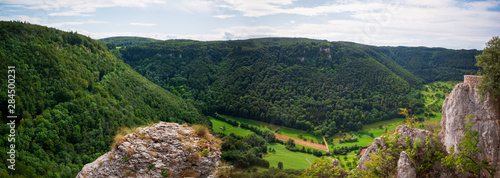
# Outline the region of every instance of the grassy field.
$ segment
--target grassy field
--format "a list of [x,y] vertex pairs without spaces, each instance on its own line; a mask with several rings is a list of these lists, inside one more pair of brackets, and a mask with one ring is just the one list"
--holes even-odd
[[[315,155],[298,152],[293,152],[286,149],[285,146],[277,143],[270,143],[269,145],[268,143],[268,148],[276,149],[276,153],[269,153],[266,157],[265,155],[264,159],[270,162],[270,167],[277,167],[278,162],[283,162],[283,165],[284,169],[305,169],[309,167],[310,166],[306,159],[308,157],[316,157],[314,156]],[[312,158],[308,159],[313,163],[316,159],[310,159]]]
[[[251,130],[245,129],[239,127],[235,127],[223,121],[218,120],[214,118],[210,117],[210,121],[212,122],[213,130],[215,132],[222,133],[226,135],[233,133],[236,135],[241,136],[246,136],[253,133]],[[225,126],[225,131],[221,130],[220,127],[222,127]]]
[[[273,132],[277,129],[280,129],[277,133],[291,137],[303,140],[305,138],[309,141],[314,140],[314,144],[315,143],[323,144],[324,141],[323,141],[322,137],[314,135],[305,131],[276,125],[263,122],[259,121],[257,121],[241,118],[224,115],[222,116],[228,119],[234,120],[241,123],[245,123],[249,125],[255,126],[262,130],[268,130]],[[302,135],[302,137],[299,136]]]
[[[294,129],[285,127],[281,127],[279,131],[277,132],[280,134],[291,137],[303,140],[304,138],[308,140],[307,141],[316,143],[320,144],[324,144],[323,138],[319,136],[316,136],[305,131],[301,130]],[[313,140],[315,141],[312,141]]]
[[260,129],[261,130],[268,130],[273,132],[274,134],[274,130],[267,127],[263,124],[263,122],[256,121],[247,119],[240,118],[238,117],[234,117],[225,115],[221,115],[227,119],[233,120],[238,122],[241,123],[245,123],[249,125],[254,126]]
[[[311,154],[304,153],[298,152],[293,152],[286,149],[285,146],[277,143],[269,143],[267,148],[273,148],[277,153],[270,153],[263,158],[270,162],[271,167],[277,167],[278,162],[280,161],[284,163],[284,169],[305,169],[309,167],[309,163],[306,160],[307,157],[313,157],[308,160],[315,163],[317,157]],[[245,136],[254,133],[252,130],[244,129],[239,127],[235,127],[223,121],[218,120],[214,118],[210,117],[210,121],[212,122],[214,132],[218,132],[223,133],[226,135],[233,133],[240,136]],[[247,121],[244,123],[250,124],[249,120],[238,118],[234,119],[234,117],[224,116],[227,118],[239,121]],[[223,126],[227,127],[225,131],[222,131],[219,127]],[[302,148],[303,146],[297,144],[297,147]],[[315,149],[316,148],[306,147],[307,148]]]
[[[384,121],[383,121],[365,125],[363,125],[362,129],[362,133],[356,131],[348,133],[335,134],[333,137],[333,145],[330,140],[327,140],[329,143],[330,148],[346,146],[355,146],[353,145],[362,146],[368,146],[372,144],[374,138],[378,137],[382,135],[386,130],[387,128],[387,131],[394,130],[397,126],[402,124],[403,123],[405,119],[403,118],[398,118],[390,120]],[[352,133],[353,134],[358,138],[358,142],[339,143],[339,140],[345,136],[345,138],[350,138]],[[369,133],[373,133],[373,137],[370,136]]]

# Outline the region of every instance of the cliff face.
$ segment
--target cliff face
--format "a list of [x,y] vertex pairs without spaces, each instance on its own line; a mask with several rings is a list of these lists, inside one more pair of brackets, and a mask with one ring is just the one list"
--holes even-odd
[[208,133],[201,133],[194,130],[190,127],[183,126],[173,123],[161,122],[152,126],[138,129],[139,130],[125,135],[123,140],[114,148],[109,152],[103,155],[93,162],[85,165],[76,178],[91,177],[126,177],[130,176],[137,177],[206,177],[213,173],[217,167],[221,155],[220,148],[217,140]]
[[[395,132],[399,136],[396,138],[389,138],[398,140],[394,143],[393,147],[397,148],[404,148],[406,144],[405,141],[408,136],[409,143],[413,145],[418,139],[421,144],[425,143],[427,137],[431,137],[434,135],[432,133],[426,130],[411,128],[405,125],[401,125],[396,128]],[[403,149],[401,149],[401,152],[398,152],[399,158],[396,165],[397,167],[397,173],[396,177],[403,177],[407,178],[412,177],[416,177],[416,167],[418,167],[407,154]],[[384,139],[385,135],[375,139],[373,144],[367,148],[364,154],[360,159],[357,168],[359,170],[369,171],[366,165],[367,161],[370,161],[370,154],[378,154],[377,150],[379,149],[384,152],[388,152],[389,147],[388,143],[384,143]],[[429,148],[435,150],[442,150],[441,145],[430,140],[429,143]],[[441,164],[437,164],[433,170],[434,171],[430,171],[429,175],[435,175],[442,170]],[[428,149],[426,146],[421,146],[421,151],[424,152]],[[448,175],[442,175],[445,177]]]
[[[455,147],[459,144],[465,133],[464,129],[467,122],[466,116],[472,115],[473,117],[471,121],[473,125],[472,130],[479,132],[479,142],[478,147],[483,153],[477,153],[480,160],[487,159],[489,160],[491,165],[500,170],[500,113],[500,106],[498,101],[495,102],[492,98],[488,96],[482,102],[478,93],[478,90],[473,83],[465,82],[456,86],[451,93],[445,100],[443,104],[442,119],[441,123],[442,131],[438,134],[447,151],[451,147]],[[494,177],[500,177],[500,171],[498,171]]]

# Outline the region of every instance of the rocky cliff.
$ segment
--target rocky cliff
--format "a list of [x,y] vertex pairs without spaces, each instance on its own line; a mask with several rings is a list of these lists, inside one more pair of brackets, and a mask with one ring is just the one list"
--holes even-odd
[[[465,133],[464,129],[467,122],[466,117],[472,115],[471,123],[473,124],[472,130],[479,132],[479,141],[478,148],[483,152],[477,153],[479,160],[488,159],[491,165],[498,170],[500,170],[500,113],[500,106],[498,101],[494,101],[490,96],[486,96],[482,102],[478,93],[478,90],[473,83],[467,82],[457,85],[443,103],[442,119],[441,124],[442,130],[439,135],[440,139],[448,151],[451,147],[455,147],[459,144]],[[495,177],[500,177],[500,171],[497,172]],[[481,173],[486,176],[485,172]]]
[[93,162],[85,165],[76,178],[91,177],[127,177],[131,176],[136,177],[206,177],[212,174],[217,168],[221,154],[218,140],[211,136],[206,129],[201,128],[193,128],[172,123],[161,122],[154,125],[142,128],[138,128],[137,130],[124,136],[111,151],[103,155]]
[[[479,140],[478,147],[480,152],[476,153],[477,158],[476,162],[482,160],[487,159],[494,168],[498,170],[494,177],[500,177],[500,101],[494,99],[488,96],[481,100],[476,87],[477,82],[468,81],[467,77],[465,82],[457,85],[443,103],[443,107],[441,125],[442,129],[436,139],[428,139],[434,135],[429,131],[401,126],[397,127],[394,134],[385,135],[375,139],[373,144],[367,148],[366,152],[360,159],[357,169],[361,171],[370,171],[367,164],[371,159],[370,154],[380,154],[379,150],[393,157],[391,161],[382,163],[392,165],[398,168],[389,173],[398,177],[423,177],[427,176],[438,177],[466,177],[473,176],[466,173],[445,169],[440,162],[443,157],[447,155],[456,153],[458,151],[449,152],[451,147],[456,148],[463,138],[465,133],[465,127],[468,122],[466,118],[472,115],[471,123],[473,124],[472,130],[479,132]],[[480,177],[489,177],[489,174],[483,169]],[[425,140],[425,147],[420,148],[416,142],[420,142]],[[411,156],[402,150],[412,151]],[[391,163],[397,160],[397,166]],[[380,170],[383,165],[376,168]],[[432,164],[424,165],[431,162]]]
[[[370,171],[366,164],[373,159],[369,156],[372,154],[379,154],[378,149],[394,158],[388,163],[383,163],[388,166],[397,166],[397,169],[390,174],[394,174],[398,177],[416,177],[418,164],[426,157],[425,153],[439,151],[445,151],[438,139],[433,139],[433,134],[426,130],[411,128],[405,125],[401,125],[396,128],[393,134],[379,137],[375,139],[373,144],[367,148],[364,155],[360,159],[357,169],[361,171]],[[438,163],[431,169],[425,171],[426,175],[439,176],[443,167]],[[413,148],[414,152],[412,153],[414,157],[418,157],[420,162],[417,162],[411,158],[404,150],[409,149]]]

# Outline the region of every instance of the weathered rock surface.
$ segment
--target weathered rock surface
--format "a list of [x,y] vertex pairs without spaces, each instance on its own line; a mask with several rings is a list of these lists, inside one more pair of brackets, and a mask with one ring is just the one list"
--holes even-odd
[[[499,127],[500,123],[500,106],[498,101],[495,102],[492,98],[488,96],[481,102],[477,87],[471,84],[466,84],[462,83],[455,86],[455,87],[451,93],[445,100],[443,104],[442,119],[441,124],[442,130],[439,135],[440,139],[448,151],[450,147],[455,147],[459,144],[465,133],[464,129],[467,122],[466,116],[472,115],[473,117],[471,121],[473,125],[472,130],[479,132],[479,142],[478,147],[483,153],[477,153],[480,160],[487,159],[489,160],[491,165],[500,170],[500,131]],[[498,171],[494,177],[500,177],[500,171]],[[486,176],[485,171],[482,175]]]
[[416,170],[410,158],[405,151],[402,151],[399,158],[397,165],[397,178],[415,178],[416,176]]
[[93,162],[85,165],[76,178],[85,177],[89,178],[100,177],[181,177],[185,176],[204,177],[208,176],[216,170],[221,155],[220,148],[217,144],[218,140],[214,139],[208,132],[206,136],[198,136],[193,128],[183,126],[173,123],[161,122],[152,126],[137,129],[138,131],[125,135],[122,143],[117,144],[117,147],[103,155]]

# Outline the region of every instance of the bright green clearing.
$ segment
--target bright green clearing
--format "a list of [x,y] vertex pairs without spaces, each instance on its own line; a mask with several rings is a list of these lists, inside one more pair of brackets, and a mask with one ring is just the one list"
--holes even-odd
[[[386,130],[387,128],[387,131],[394,130],[395,128],[403,123],[405,119],[403,118],[398,118],[390,120],[384,121],[383,121],[365,125],[363,125],[362,129],[363,133],[357,132],[358,131],[347,133],[343,133],[335,134],[334,136],[333,143],[332,145],[331,140],[327,140],[329,143],[330,148],[346,146],[355,146],[353,145],[362,146],[368,146],[372,144],[374,139],[382,135]],[[339,140],[345,136],[345,138],[350,138],[352,134],[358,138],[358,142],[351,142],[339,143]],[[374,137],[370,137],[369,133],[373,133]]]
[[306,160],[306,158],[311,157],[311,158],[307,159],[313,163],[317,160],[314,158],[318,158],[311,154],[304,153],[298,152],[293,152],[286,149],[285,146],[277,143],[269,143],[267,147],[276,150],[276,153],[269,153],[266,157],[265,155],[264,159],[270,162],[270,167],[277,167],[278,162],[283,162],[283,168],[286,169],[305,169],[309,167],[310,165]]
[[[214,118],[210,117],[210,121],[212,122],[213,130],[215,132],[222,133],[226,135],[230,135],[232,133],[239,136],[245,136],[255,133],[250,130],[241,128],[239,127],[235,127],[223,121],[218,120]],[[219,128],[222,127],[225,126],[225,131],[223,131],[223,130]]]
[[268,130],[274,132],[274,130],[272,130],[269,128],[265,126],[257,121],[246,119],[235,117],[225,115],[221,115],[227,119],[233,120],[239,122],[241,125],[241,123],[245,123],[249,125],[254,126],[260,129],[261,130]]
[[[312,134],[302,130],[299,130],[285,127],[281,127],[279,131],[277,132],[280,134],[298,139],[304,140],[304,138],[308,140],[307,141],[316,143],[320,144],[324,144],[323,138],[319,136],[316,136]],[[313,140],[315,141],[312,141]]]

